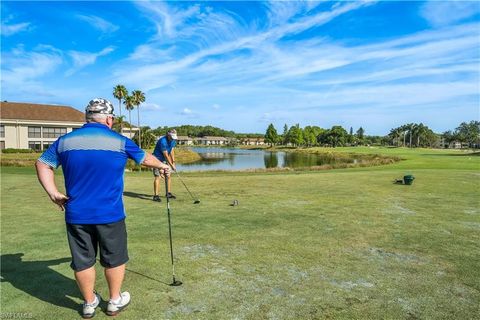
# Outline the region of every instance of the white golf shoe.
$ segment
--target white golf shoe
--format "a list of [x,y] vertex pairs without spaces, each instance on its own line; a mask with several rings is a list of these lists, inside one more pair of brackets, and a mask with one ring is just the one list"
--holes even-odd
[[82,317],[85,319],[89,319],[93,317],[94,317],[96,307],[100,304],[101,298],[96,292],[95,294],[95,300],[91,303],[84,302],[83,307]]
[[120,298],[116,301],[110,300],[108,304],[106,313],[110,316],[115,316],[120,312],[129,304],[131,299],[130,296],[129,292],[122,292],[124,293],[120,293]]

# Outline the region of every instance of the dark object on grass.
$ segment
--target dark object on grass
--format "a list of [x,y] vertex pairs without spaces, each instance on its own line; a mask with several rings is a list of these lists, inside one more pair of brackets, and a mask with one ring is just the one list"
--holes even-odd
[[194,201],[193,204],[199,204],[200,202],[200,200],[192,194],[184,182],[179,173],[175,170],[174,170],[180,180],[190,195]]
[[[183,285],[181,281],[175,279],[175,275],[174,256],[173,252],[172,233],[171,223],[170,206],[170,198],[166,196],[167,208],[168,223],[169,231],[169,236],[170,252],[172,268],[172,274],[173,280],[170,286],[178,286]],[[168,185],[168,181],[169,177],[167,175],[165,178],[165,185],[167,191]]]
[[231,206],[238,206],[239,204],[238,200],[234,200],[230,205]]
[[403,179],[397,179],[393,182],[396,184],[403,184]]
[[181,281],[177,280],[176,281],[174,276],[173,278],[173,282],[170,284],[168,285],[173,286],[181,286],[183,283]]
[[412,185],[415,178],[413,175],[405,175],[403,179],[405,185]]

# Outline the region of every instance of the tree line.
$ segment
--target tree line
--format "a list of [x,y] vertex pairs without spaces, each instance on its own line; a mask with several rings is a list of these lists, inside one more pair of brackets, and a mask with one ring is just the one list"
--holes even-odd
[[421,123],[419,124],[414,123],[406,124],[396,128],[393,128],[388,135],[391,145],[409,147],[447,147],[456,142],[463,146],[471,148],[480,148],[480,121],[474,121],[467,122],[462,122],[454,131],[450,130],[440,134],[435,133],[427,126]]
[[328,146],[333,147],[367,145],[380,145],[418,147],[445,147],[454,142],[458,142],[463,146],[467,146],[471,148],[480,148],[480,121],[471,121],[469,122],[463,122],[453,131],[447,131],[441,134],[434,133],[430,128],[422,123],[410,123],[391,129],[389,134],[385,136],[366,135],[364,128],[360,127],[355,132],[351,126],[348,133],[342,126],[334,126],[329,129],[325,129],[317,126],[307,126],[303,129],[297,124],[290,127],[285,123],[282,134],[279,134],[273,124],[268,125],[265,135],[265,142],[270,145],[289,145],[297,147]]
[[341,126],[334,126],[329,129],[322,128],[317,126],[308,126],[302,128],[297,124],[290,127],[286,124],[284,125],[282,134],[279,134],[273,124],[270,124],[267,129],[265,135],[265,142],[270,145],[289,145],[297,147],[304,146],[304,147],[325,146],[337,147],[351,145],[356,145],[377,144],[381,143],[382,137],[380,136],[369,136],[365,135],[365,130],[361,127],[354,132],[351,126],[349,133]]

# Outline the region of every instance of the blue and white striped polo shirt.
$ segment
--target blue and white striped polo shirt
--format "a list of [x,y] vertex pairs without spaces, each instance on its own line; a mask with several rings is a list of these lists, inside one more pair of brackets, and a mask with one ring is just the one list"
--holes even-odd
[[106,125],[95,123],[87,123],[81,128],[71,132],[57,139],[40,157],[40,161],[54,168],[61,165],[64,175],[66,192],[69,199],[66,204],[66,222],[72,224],[104,224],[116,222],[125,218],[123,202],[123,179],[124,171],[128,158],[132,159],[138,164],[142,163],[146,155],[133,141],[109,129]]

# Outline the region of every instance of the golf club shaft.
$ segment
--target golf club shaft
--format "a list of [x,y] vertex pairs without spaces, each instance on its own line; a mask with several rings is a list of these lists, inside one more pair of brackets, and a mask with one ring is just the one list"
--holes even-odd
[[175,170],[174,170],[180,180],[194,201],[195,201],[199,200],[195,197],[194,196],[187,186],[184,182],[179,173]]
[[[173,251],[172,232],[171,224],[170,205],[169,198],[168,196],[166,197],[167,205],[168,227],[169,227],[169,238],[170,250],[172,269],[172,274],[174,282],[175,282],[175,276],[174,257]],[[165,178],[165,185],[167,191],[168,189],[168,182],[169,176],[166,175]]]

